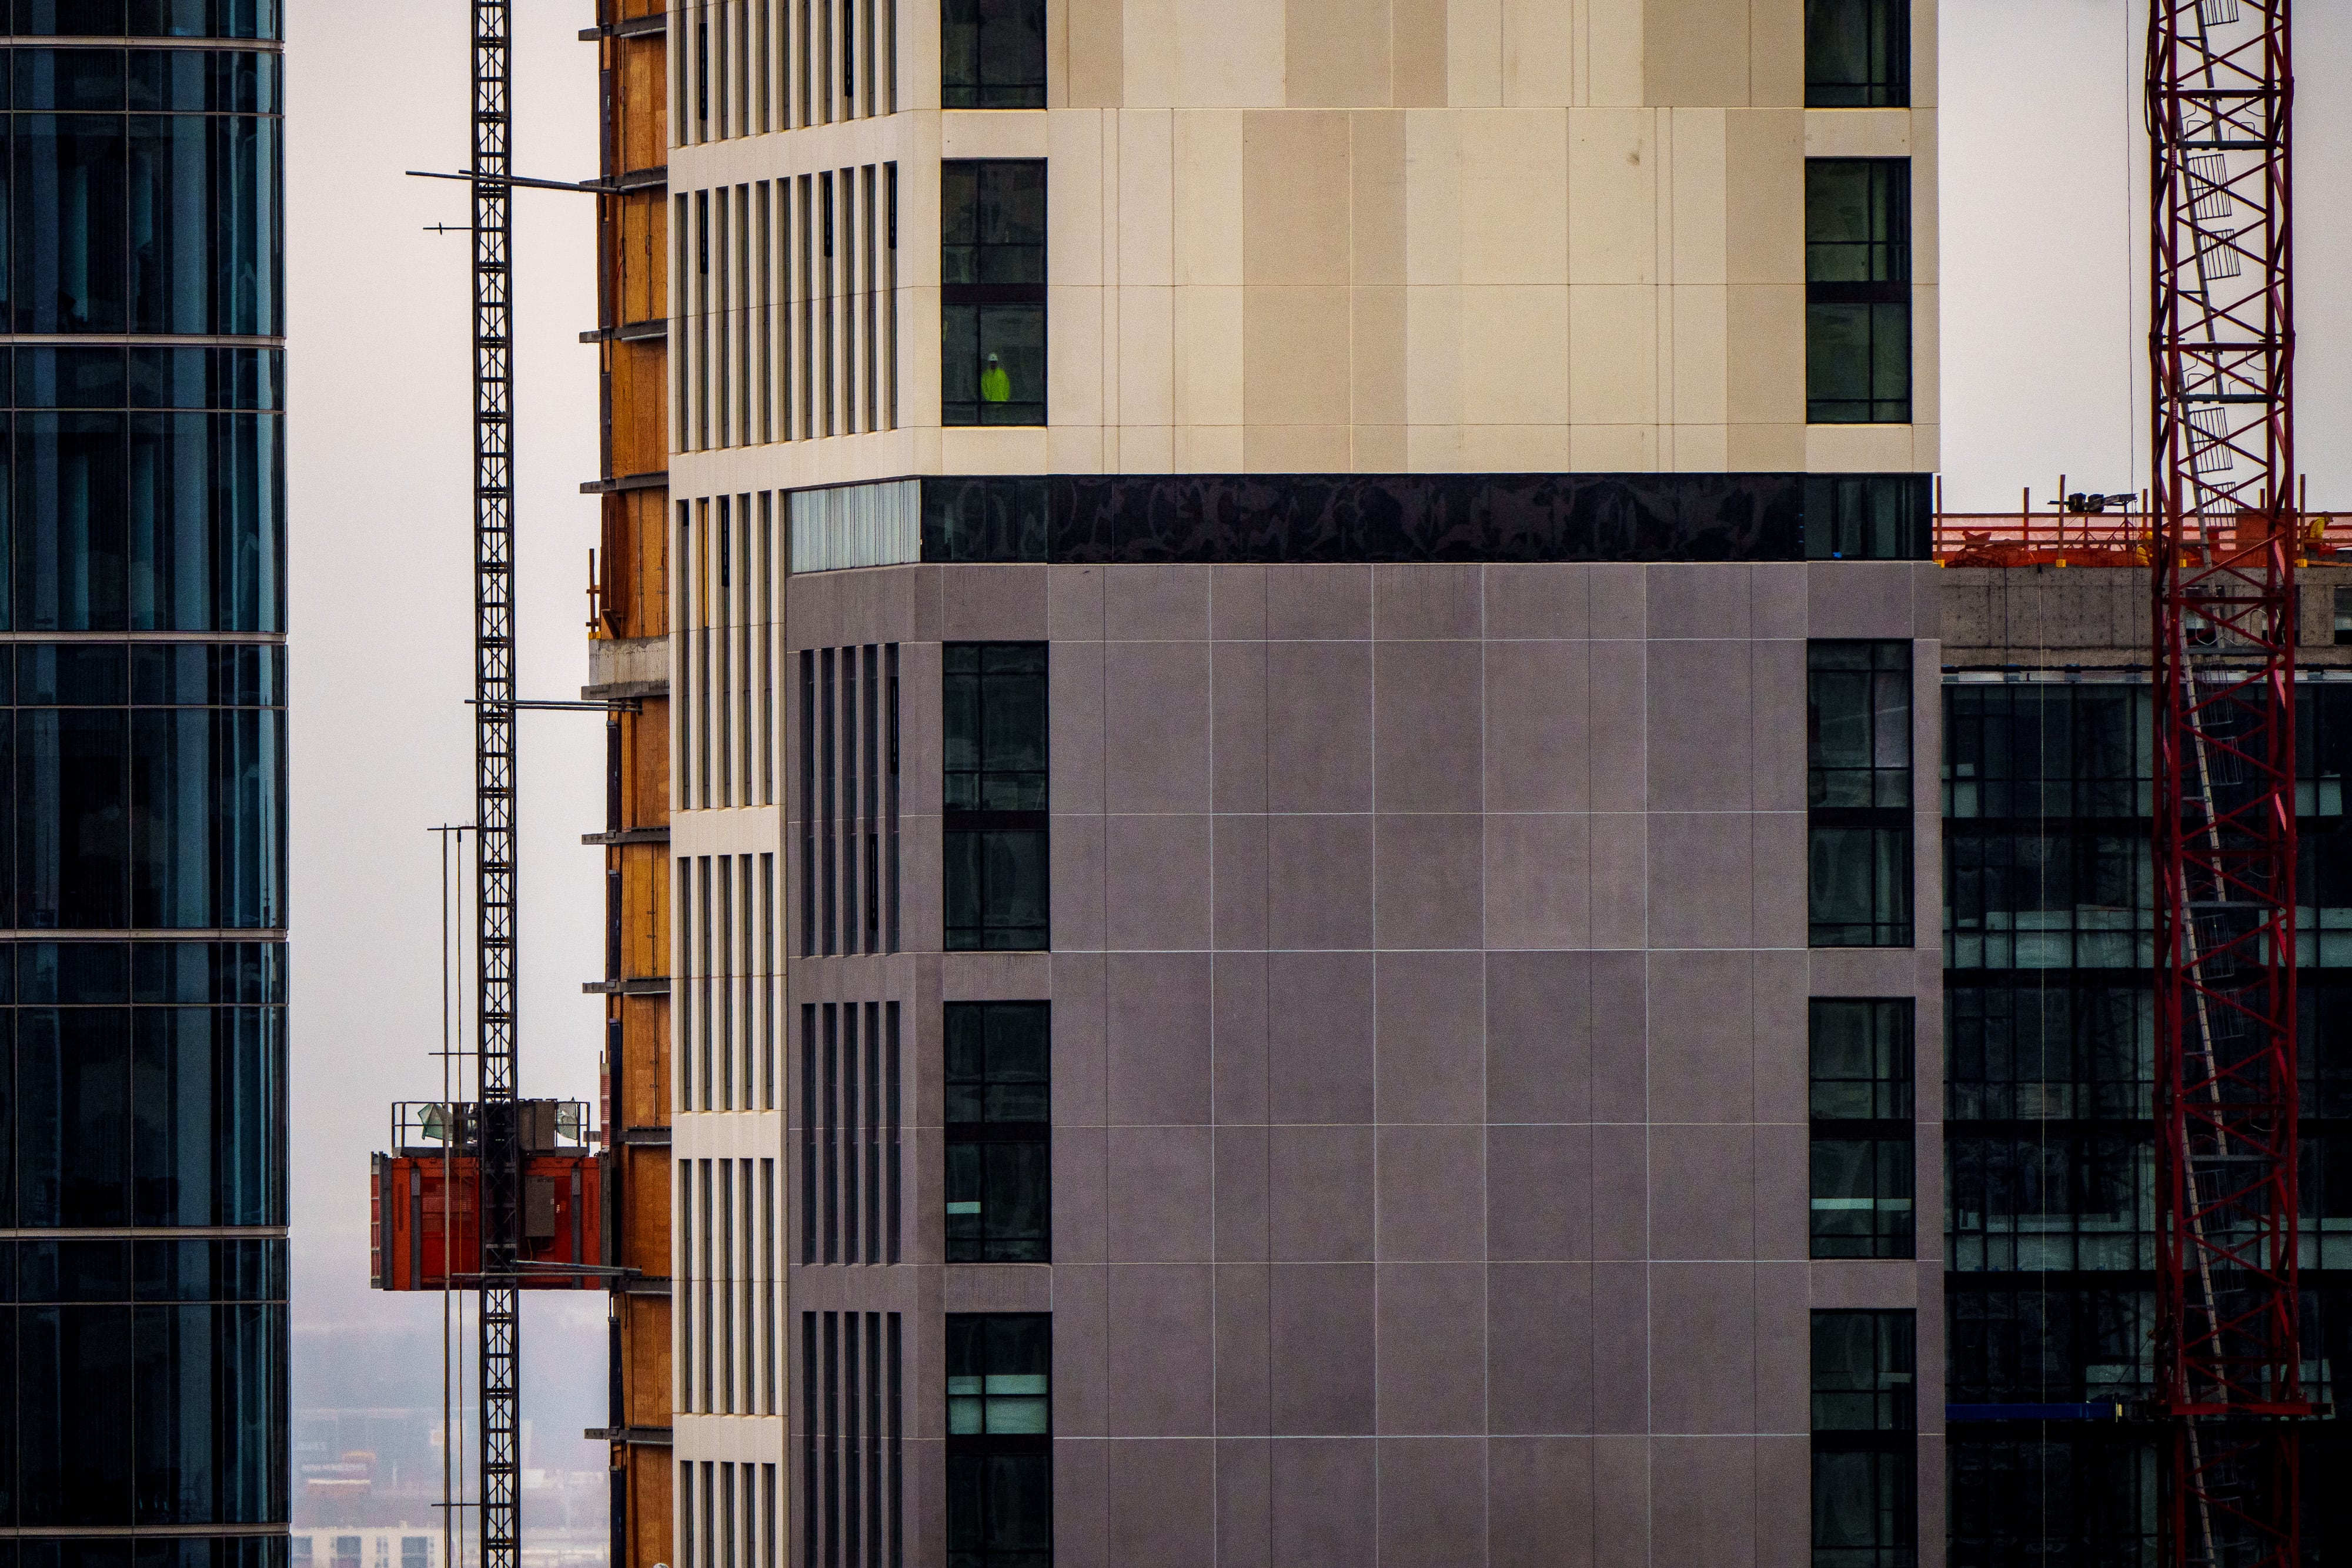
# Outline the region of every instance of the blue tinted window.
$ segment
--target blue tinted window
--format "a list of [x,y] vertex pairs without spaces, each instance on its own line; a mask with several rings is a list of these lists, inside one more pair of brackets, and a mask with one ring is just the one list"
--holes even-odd
[[[28,1527],[259,1523],[286,1517],[286,1308],[276,1304],[60,1304],[0,1311],[0,1321],[14,1328],[24,1368],[19,1377],[18,1518]],[[79,1550],[65,1561],[86,1563]]]
[[279,0],[14,0],[14,31],[21,36],[60,37],[212,37],[271,40],[278,38],[281,21]]
[[17,109],[86,111],[121,110],[125,107],[124,52],[119,48],[38,48],[14,51],[14,104]]
[[14,239],[13,292],[16,331],[32,332],[123,331],[126,325],[125,272],[127,246],[125,194],[128,174],[125,120],[119,115],[68,115],[39,113],[15,116],[11,232]]
[[[238,1226],[285,1224],[285,1016],[280,1007],[143,1008],[23,1008],[15,1014],[13,1051],[0,1039],[0,1085],[13,1070],[17,1113],[14,1128],[0,1123],[0,1224],[31,1227]],[[26,1256],[27,1281],[28,1299],[44,1299],[57,1263]],[[268,1290],[249,1284],[221,1293],[247,1300]],[[185,1299],[175,1285],[164,1299]],[[247,1270],[283,1266],[240,1262]]]

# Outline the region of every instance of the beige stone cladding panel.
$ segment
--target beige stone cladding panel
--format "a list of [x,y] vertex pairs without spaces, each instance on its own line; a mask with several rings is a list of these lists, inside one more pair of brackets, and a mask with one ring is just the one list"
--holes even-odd
[[[1915,149],[1921,243],[1933,240],[1933,113],[1893,110],[1829,128],[1801,100],[1801,6],[1790,0],[1392,1],[1374,28],[1349,0],[1291,0],[1245,10],[1227,0],[1088,0],[1060,14],[1061,71],[1048,145],[1053,179],[1051,450],[1055,463],[1114,471],[1824,467],[1867,448],[1874,467],[1916,470],[1937,451],[1933,275],[1917,294],[1916,426],[1810,434],[1804,423],[1803,159],[1813,145],[1893,139]],[[1118,37],[1115,71],[1101,36]]]
[[1279,107],[1285,103],[1286,17],[1284,5],[1263,0],[1122,0],[1122,105],[1128,108]]

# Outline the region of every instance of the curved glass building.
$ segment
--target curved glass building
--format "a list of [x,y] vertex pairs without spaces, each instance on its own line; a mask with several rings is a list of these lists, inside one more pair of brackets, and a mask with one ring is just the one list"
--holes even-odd
[[0,848],[0,1568],[98,1563],[131,1568],[273,1568],[285,1561],[288,1512],[286,1185],[286,650],[281,73],[277,0],[12,0],[0,70],[6,141],[0,149],[0,791],[12,829]]

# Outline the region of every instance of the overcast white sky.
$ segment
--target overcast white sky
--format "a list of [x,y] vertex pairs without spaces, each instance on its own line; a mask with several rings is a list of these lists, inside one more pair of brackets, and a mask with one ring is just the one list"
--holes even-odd
[[[366,1155],[383,1143],[387,1103],[437,1093],[439,868],[430,826],[470,815],[468,242],[419,232],[427,223],[467,221],[463,186],[403,178],[404,168],[461,169],[467,153],[466,5],[291,0],[289,26],[293,704],[295,1405],[433,1403],[435,1301],[365,1291]],[[2145,9],[2116,0],[1944,0],[1941,105],[1944,451],[1952,507],[2010,507],[2021,486],[2137,489],[2146,479],[2138,60]],[[594,320],[590,201],[551,192],[520,196],[518,467],[523,690],[530,695],[572,696],[584,677],[585,561],[597,511],[576,486],[596,471],[594,355],[575,335]],[[530,1092],[593,1099],[601,1007],[578,988],[601,967],[601,861],[577,837],[602,825],[601,726],[590,716],[537,715],[524,720],[523,1052]],[[2307,5],[2299,18],[2300,434],[2315,503],[2352,506],[2352,312],[2343,301],[2352,229],[2345,151],[2352,141],[2352,5]],[[593,174],[596,87],[587,0],[526,0],[517,9],[515,168],[536,176]],[[600,1297],[535,1299],[524,1355],[540,1465],[596,1467],[598,1448],[561,1436],[601,1416],[603,1356]]]

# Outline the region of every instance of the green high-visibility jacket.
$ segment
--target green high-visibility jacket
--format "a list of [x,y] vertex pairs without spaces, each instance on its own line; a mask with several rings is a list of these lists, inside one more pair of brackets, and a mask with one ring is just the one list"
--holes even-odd
[[980,381],[980,393],[982,401],[992,402],[1004,402],[1009,401],[1010,390],[1009,376],[1000,364],[983,368]]

